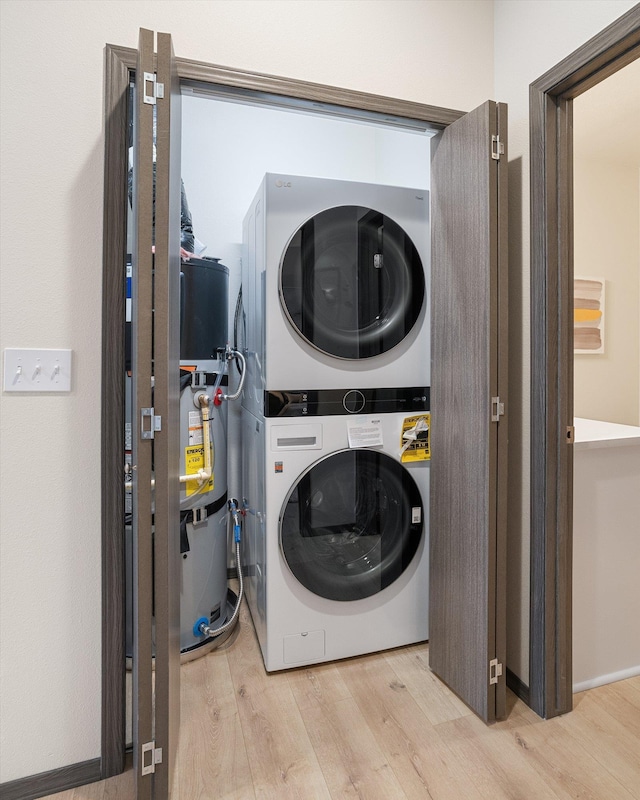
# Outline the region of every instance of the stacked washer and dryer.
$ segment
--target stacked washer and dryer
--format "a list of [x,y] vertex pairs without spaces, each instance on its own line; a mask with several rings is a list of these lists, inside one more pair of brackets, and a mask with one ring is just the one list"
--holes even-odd
[[267,173],[244,220],[242,272],[246,373],[242,418],[244,534],[243,551],[246,595],[268,672],[368,653],[428,639],[428,518],[429,479],[428,440],[430,367],[429,260],[429,196],[423,190]]

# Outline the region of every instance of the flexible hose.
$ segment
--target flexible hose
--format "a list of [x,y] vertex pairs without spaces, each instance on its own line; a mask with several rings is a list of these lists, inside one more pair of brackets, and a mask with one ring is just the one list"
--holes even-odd
[[[242,315],[243,328],[242,343],[246,342],[246,322],[244,313],[242,296],[243,292],[241,284],[238,294],[235,308],[233,330],[233,348],[236,352],[239,348],[238,335],[238,330],[240,318]],[[242,370],[242,365],[238,365],[237,359],[235,362],[240,375]]]
[[232,350],[228,352],[236,359],[241,360],[241,372],[239,384],[237,390],[232,394],[227,394],[223,395],[223,400],[232,401],[238,399],[242,392],[246,375],[246,362],[244,356],[238,350]]
[[235,624],[238,617],[243,596],[243,578],[240,560],[240,543],[236,540],[235,547],[236,562],[239,580],[239,587],[237,603],[230,619],[220,627],[214,628],[203,623],[200,627],[200,632],[203,636],[210,637],[216,637],[227,631]]

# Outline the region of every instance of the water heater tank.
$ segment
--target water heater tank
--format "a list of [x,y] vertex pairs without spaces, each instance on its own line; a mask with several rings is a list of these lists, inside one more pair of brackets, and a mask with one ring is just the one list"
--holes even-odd
[[180,286],[180,360],[193,362],[218,358],[218,349],[224,349],[228,341],[228,295],[229,269],[216,258],[192,258],[181,263]]

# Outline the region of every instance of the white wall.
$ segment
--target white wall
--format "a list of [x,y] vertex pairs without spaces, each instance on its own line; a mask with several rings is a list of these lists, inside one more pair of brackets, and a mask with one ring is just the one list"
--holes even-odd
[[242,239],[242,221],[266,171],[337,179],[428,188],[430,177],[430,139],[427,134],[278,109],[186,94],[182,101],[182,173],[196,236],[208,246],[205,255],[219,257],[231,270],[231,303],[238,289],[239,255]]
[[639,333],[640,325],[640,203],[637,165],[621,163],[607,159],[578,158],[577,153],[574,162],[574,261],[576,275],[583,277],[600,277],[606,280],[604,332],[605,345],[603,354],[576,354],[574,358],[574,416],[638,426],[640,422],[638,415],[640,371]]
[[510,446],[513,462],[510,466],[509,503],[508,645],[507,664],[528,685],[529,638],[529,510],[530,444],[529,427],[530,405],[530,359],[529,162],[529,85],[633,6],[633,0],[510,0],[495,0],[495,91],[497,99],[509,103],[509,127],[510,299]]
[[103,185],[103,50],[106,42],[135,47],[139,26],[171,32],[179,56],[466,110],[493,95],[493,4],[488,0],[436,0],[425,2],[394,0],[307,0],[303,1],[187,0],[160,3],[153,0],[1,0],[2,137],[0,347],[72,347],[75,363],[71,394],[52,397],[1,394],[1,620],[0,781],[6,781],[100,756],[100,408],[102,207]]

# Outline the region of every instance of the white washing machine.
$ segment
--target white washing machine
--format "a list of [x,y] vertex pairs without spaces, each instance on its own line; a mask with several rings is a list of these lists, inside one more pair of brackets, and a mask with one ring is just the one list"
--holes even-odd
[[430,264],[429,197],[428,190],[267,173],[245,217],[243,236],[243,302],[245,311],[248,373],[243,403],[257,417],[263,413],[264,391],[269,391],[427,387],[430,381],[430,319],[428,294]]
[[[429,472],[427,427],[415,424],[419,418],[428,424],[428,416],[393,413],[351,415],[346,412],[327,416],[258,418],[243,409],[244,464],[245,512],[243,547],[246,595],[268,672],[360,655],[428,639],[428,532]],[[417,438],[403,438],[403,432],[416,428]],[[401,442],[411,442],[401,459]]]

